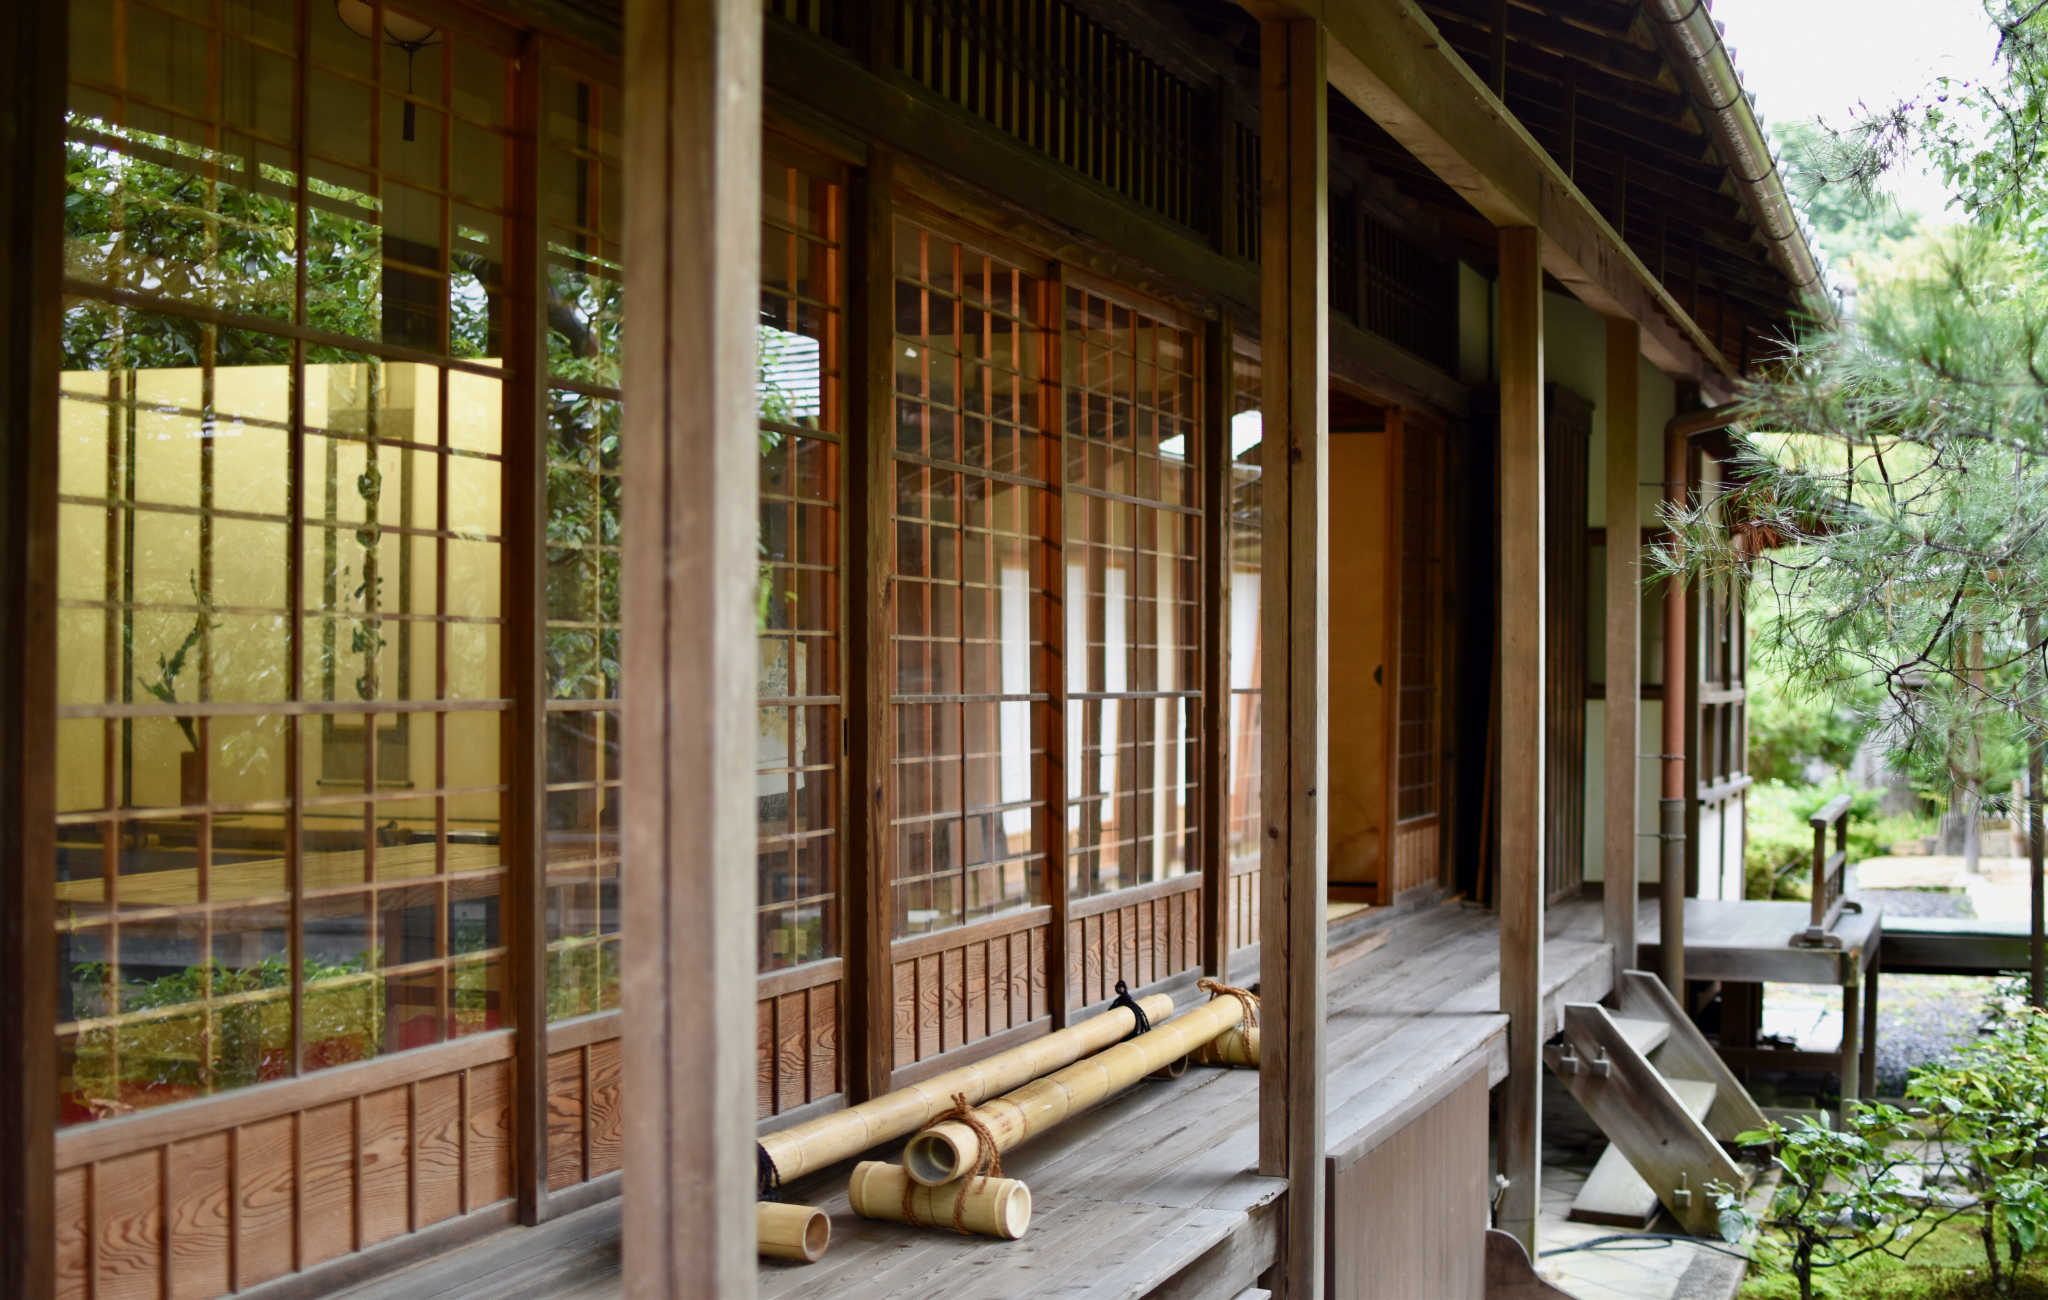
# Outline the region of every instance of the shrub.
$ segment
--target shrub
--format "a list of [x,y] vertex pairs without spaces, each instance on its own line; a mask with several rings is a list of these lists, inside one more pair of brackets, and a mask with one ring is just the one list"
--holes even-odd
[[1857,1108],[1840,1131],[1804,1118],[1789,1127],[1775,1122],[1739,1137],[1741,1143],[1768,1147],[1782,1177],[1760,1217],[1750,1214],[1741,1191],[1719,1184],[1712,1188],[1723,1237],[1735,1242],[1754,1228],[1776,1235],[1783,1245],[1802,1300],[1812,1300],[1814,1274],[1880,1251],[1903,1255],[1911,1246],[1910,1233],[1924,1211],[1913,1182],[1901,1172],[1911,1159],[1893,1152],[1891,1142],[1905,1129],[1906,1117],[1893,1107],[1872,1105]]

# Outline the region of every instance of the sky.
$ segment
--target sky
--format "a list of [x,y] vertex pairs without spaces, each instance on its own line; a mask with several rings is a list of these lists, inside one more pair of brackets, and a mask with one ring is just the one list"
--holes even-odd
[[[1755,96],[1757,110],[1767,123],[1818,116],[1838,125],[1860,104],[1880,105],[1914,94],[1940,76],[1974,79],[1989,70],[1997,38],[1978,0],[1713,0],[1710,11],[1721,24],[1745,88]],[[1941,208],[1941,189],[1931,176],[1902,179],[1897,192],[1902,205],[1932,215]]]

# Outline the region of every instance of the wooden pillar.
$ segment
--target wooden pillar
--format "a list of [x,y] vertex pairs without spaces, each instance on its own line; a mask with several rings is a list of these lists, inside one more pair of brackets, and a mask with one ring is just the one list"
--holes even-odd
[[1276,1296],[1315,1297],[1321,1295],[1323,1255],[1324,1018],[1328,647],[1327,642],[1328,440],[1326,45],[1319,20],[1297,19],[1262,23],[1261,257],[1264,456],[1263,592],[1265,718],[1263,745],[1261,980],[1264,1053],[1260,1073],[1260,1171],[1289,1180],[1280,1247],[1272,1277]]
[[1220,979],[1227,977],[1230,914],[1230,691],[1231,497],[1233,466],[1230,421],[1234,406],[1234,325],[1228,311],[1207,330],[1203,366],[1204,386],[1202,471],[1203,549],[1209,560],[1203,575],[1201,624],[1203,709],[1201,718],[1200,817],[1202,840],[1201,961],[1205,973]]
[[9,7],[0,81],[0,172],[10,179],[0,200],[0,647],[0,812],[0,987],[9,991],[0,998],[0,1296],[36,1296],[54,1294],[55,953],[54,930],[54,754],[56,438],[64,191],[63,115],[66,98],[67,5],[27,4]]
[[1500,680],[1498,860],[1502,1008],[1509,1017],[1509,1074],[1503,1085],[1497,1141],[1500,1171],[1508,1179],[1497,1226],[1515,1236],[1535,1255],[1535,1223],[1539,1208],[1541,1061],[1545,870],[1544,857],[1545,609],[1544,372],[1540,233],[1532,227],[1512,227],[1499,230],[1500,478]]
[[1628,318],[1608,318],[1606,325],[1606,495],[1605,742],[1603,934],[1613,949],[1614,982],[1620,988],[1623,972],[1635,968],[1637,883],[1640,678],[1640,533],[1638,479],[1638,388],[1639,326]]
[[758,659],[753,612],[759,475],[755,401],[760,197],[762,0],[628,0],[625,16],[625,290],[634,307],[624,355],[625,534],[623,584],[626,696],[636,702],[625,714],[623,1005],[633,1027],[625,1037],[624,1281],[627,1295],[750,1297],[755,1287],[755,1185],[753,768]]
[[[1686,885],[1688,709],[1691,703],[1687,686],[1689,625],[1685,584],[1674,578],[1666,578],[1664,594],[1664,637],[1659,824],[1660,976],[1673,996],[1685,1005],[1683,913]],[[1667,430],[1664,466],[1664,500],[1677,509],[1687,504],[1689,448],[1684,434]]]

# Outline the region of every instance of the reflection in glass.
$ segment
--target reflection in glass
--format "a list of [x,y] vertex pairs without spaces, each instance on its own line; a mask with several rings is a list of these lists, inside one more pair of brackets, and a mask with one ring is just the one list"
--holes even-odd
[[[77,9],[67,145],[69,178],[60,414],[58,827],[59,1093],[65,1123],[110,1116],[449,1038],[459,1024],[502,1023],[502,777],[496,744],[501,550],[498,511],[504,385],[505,61],[445,33],[461,90],[423,74],[406,133],[402,85],[380,84],[379,47],[347,30],[330,4],[183,6],[178,14],[129,0]],[[477,707],[458,728],[440,708],[460,687]]]

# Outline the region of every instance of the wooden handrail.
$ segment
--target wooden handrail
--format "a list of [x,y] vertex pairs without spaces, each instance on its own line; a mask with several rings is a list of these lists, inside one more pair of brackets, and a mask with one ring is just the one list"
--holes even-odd
[[[1847,839],[1852,796],[1847,792],[1830,800],[1808,818],[1814,836],[1810,892],[1811,908],[1809,927],[1795,938],[1793,942],[1806,946],[1836,947],[1841,941],[1830,933],[1843,908],[1843,895],[1846,881]],[[1835,833],[1832,852],[1828,847],[1829,829]]]

